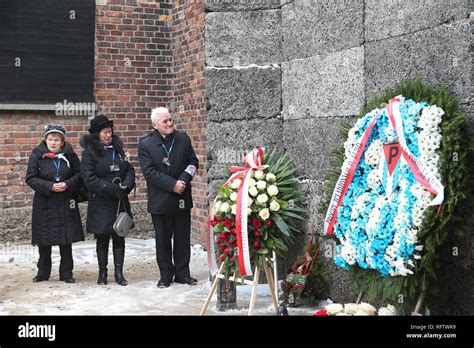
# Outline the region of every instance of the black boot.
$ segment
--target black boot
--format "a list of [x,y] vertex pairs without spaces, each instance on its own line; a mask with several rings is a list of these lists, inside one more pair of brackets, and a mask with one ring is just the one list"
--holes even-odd
[[107,278],[108,274],[107,270],[108,258],[108,250],[98,249],[97,248],[97,253],[99,268],[99,274],[97,282],[97,284],[102,285],[107,285]]
[[119,248],[114,248],[113,251],[114,255],[115,273],[115,279],[116,283],[123,286],[128,285],[128,281],[124,278],[123,273],[123,265],[124,259],[125,249],[126,248],[123,247]]

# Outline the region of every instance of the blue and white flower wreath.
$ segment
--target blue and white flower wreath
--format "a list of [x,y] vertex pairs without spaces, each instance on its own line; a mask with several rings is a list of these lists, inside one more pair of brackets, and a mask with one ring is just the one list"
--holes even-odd
[[440,125],[444,111],[435,105],[398,97],[391,100],[387,108],[373,110],[358,120],[356,124],[349,132],[347,140],[344,144],[345,158],[341,174],[326,215],[325,232],[329,234],[334,233],[341,243],[336,248],[335,264],[344,268],[357,264],[364,269],[374,269],[386,276],[405,276],[413,273],[416,259],[420,259],[423,248],[416,236],[423,222],[423,214],[429,205],[440,205],[443,200],[443,188],[439,171],[439,155],[436,153],[440,146],[442,138]]

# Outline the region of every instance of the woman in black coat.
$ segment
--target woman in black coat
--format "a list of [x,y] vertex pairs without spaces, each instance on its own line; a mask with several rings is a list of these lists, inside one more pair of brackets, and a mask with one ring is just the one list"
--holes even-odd
[[66,130],[60,125],[47,125],[44,131],[44,139],[38,147],[34,148],[29,160],[26,176],[26,183],[35,190],[33,202],[32,223],[32,244],[39,246],[38,274],[33,278],[33,282],[39,282],[48,280],[51,272],[51,246],[55,245],[59,246],[61,258],[59,271],[60,279],[68,283],[74,283],[73,271],[72,243],[84,240],[84,237],[77,199],[76,190],[82,183],[80,172],[80,162],[71,145],[65,141]]
[[107,285],[107,272],[109,241],[111,236],[113,241],[113,251],[115,270],[115,281],[121,285],[128,285],[127,281],[123,275],[123,268],[125,249],[125,239],[116,234],[113,227],[117,214],[117,209],[120,202],[120,211],[127,211],[131,216],[131,210],[128,195],[135,185],[135,172],[133,167],[126,159],[122,141],[113,132],[113,122],[103,115],[97,115],[90,123],[89,135],[84,136],[81,140],[81,144],[84,148],[81,164],[81,173],[88,190],[87,232],[94,234],[97,241],[96,248],[99,268],[98,285]]

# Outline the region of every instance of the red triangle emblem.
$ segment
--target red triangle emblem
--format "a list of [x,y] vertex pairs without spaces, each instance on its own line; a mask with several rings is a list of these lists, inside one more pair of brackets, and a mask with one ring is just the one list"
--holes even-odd
[[390,177],[391,176],[398,162],[401,155],[401,148],[399,143],[397,142],[397,143],[384,144],[384,153],[386,162],[388,169]]

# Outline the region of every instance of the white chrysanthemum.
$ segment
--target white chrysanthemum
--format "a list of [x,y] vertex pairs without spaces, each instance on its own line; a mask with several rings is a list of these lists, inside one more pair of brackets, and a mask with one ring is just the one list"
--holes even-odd
[[367,178],[367,182],[370,188],[375,189],[380,186],[381,182],[381,180],[379,172],[377,169],[373,169],[368,175]]
[[230,200],[234,202],[237,200],[237,192],[232,192],[230,195]]
[[378,165],[380,161],[380,157],[383,152],[383,144],[381,140],[377,139],[377,140],[373,141],[371,145],[368,148],[364,155],[366,163],[374,167]]

